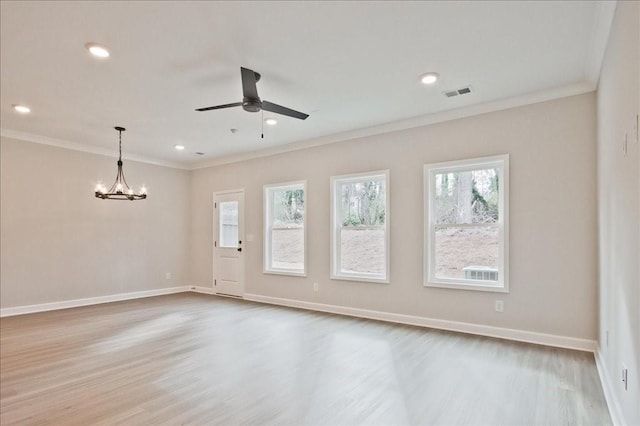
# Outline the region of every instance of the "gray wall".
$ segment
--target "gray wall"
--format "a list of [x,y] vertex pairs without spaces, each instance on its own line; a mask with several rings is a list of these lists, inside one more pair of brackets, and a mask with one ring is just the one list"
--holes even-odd
[[[256,237],[246,245],[246,293],[488,325],[595,340],[597,327],[596,252],[596,160],[595,93],[582,95],[426,126],[194,171],[192,175],[191,244],[191,284],[212,287],[212,194],[216,191],[245,188],[245,232]],[[510,294],[503,294],[423,287],[423,164],[427,163],[494,155],[511,154],[510,243]],[[389,285],[330,280],[330,201],[329,176],[390,168],[391,226],[391,279]],[[262,189],[264,184],[293,181],[307,179],[308,273],[307,278],[267,275],[262,273],[263,225]],[[505,313],[495,313],[495,299],[505,300]],[[319,282],[320,292],[313,292],[313,282]]]
[[[627,424],[640,425],[640,248],[640,144],[636,138],[636,115],[640,110],[640,2],[618,2],[599,83],[597,103],[597,121],[599,244],[599,275],[600,305],[599,350],[610,378],[615,398],[620,405]],[[629,368],[629,389],[624,392],[620,376],[623,363]],[[628,150],[626,156],[622,150],[626,133],[628,138]]]
[[[127,180],[137,188],[144,182],[150,191],[146,201],[108,201],[95,198],[93,192],[97,180],[110,186],[115,176],[117,159],[17,140],[2,138],[0,142],[1,200],[1,227],[0,300],[3,308],[108,295],[183,285],[187,281],[189,200],[189,172],[125,160],[124,169]],[[172,272],[172,280],[166,280],[166,272]]]

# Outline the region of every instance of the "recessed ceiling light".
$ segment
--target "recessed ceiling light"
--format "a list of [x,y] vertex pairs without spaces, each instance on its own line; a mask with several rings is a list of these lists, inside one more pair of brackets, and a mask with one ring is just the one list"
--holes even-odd
[[438,80],[439,76],[439,74],[434,72],[428,72],[430,73],[423,74],[420,78],[421,82],[426,85],[429,85],[434,83]]
[[27,114],[31,112],[31,110],[29,107],[22,105],[18,105],[14,104],[13,107],[16,112],[23,114]]
[[93,55],[100,58],[106,58],[110,56],[109,52],[105,47],[95,43],[85,43],[85,48]]
[[175,145],[174,147],[176,150],[181,151],[185,149],[185,146],[181,145]]
[[273,118],[268,118],[264,120],[267,125],[273,126],[277,124],[277,120]]

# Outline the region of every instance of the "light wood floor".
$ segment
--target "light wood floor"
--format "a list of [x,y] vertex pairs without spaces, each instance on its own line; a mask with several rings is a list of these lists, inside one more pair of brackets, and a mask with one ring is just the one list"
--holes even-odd
[[83,425],[94,424],[168,425],[301,424],[557,425],[611,425],[592,354],[427,329],[304,311],[210,296],[185,293],[158,297],[0,319],[0,423],[4,426],[16,424],[44,425],[55,424]]

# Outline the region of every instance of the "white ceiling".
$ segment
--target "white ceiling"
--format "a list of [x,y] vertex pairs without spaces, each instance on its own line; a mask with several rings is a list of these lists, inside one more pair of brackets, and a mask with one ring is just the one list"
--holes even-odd
[[[113,126],[124,125],[123,148],[129,157],[189,168],[265,150],[287,149],[286,144],[317,143],[347,138],[364,129],[395,122],[416,123],[442,113],[510,98],[553,92],[555,97],[595,89],[614,4],[590,1],[402,2],[79,2],[0,2],[1,129],[4,135],[106,153],[117,153],[117,134]],[[279,125],[264,129],[265,139],[260,138],[261,117],[238,108],[196,113],[194,108],[241,101],[240,65],[263,74],[257,88],[261,98],[311,114],[306,121],[278,116]],[[100,61],[88,54],[83,45],[92,41],[108,46],[112,57]],[[417,77],[430,70],[442,74],[435,86],[422,86]],[[471,84],[472,94],[447,99],[441,92]],[[11,104],[26,104],[32,108],[31,115],[18,115]],[[177,143],[187,146],[182,153],[172,149]]]

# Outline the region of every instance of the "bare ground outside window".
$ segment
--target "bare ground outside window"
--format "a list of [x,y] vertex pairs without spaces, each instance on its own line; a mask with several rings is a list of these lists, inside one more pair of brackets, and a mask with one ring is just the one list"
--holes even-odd
[[300,227],[274,227],[272,230],[272,266],[278,269],[282,269],[303,271],[304,267],[304,228]]
[[344,227],[341,231],[341,270],[345,272],[363,273],[384,274],[386,268],[385,253],[385,246],[384,229],[377,227],[366,227]]
[[[498,256],[498,234],[495,228],[451,229],[443,230],[439,240],[436,264],[436,273],[438,277],[463,278],[463,268],[470,266],[482,266],[497,268]],[[342,270],[355,272],[378,273],[383,273],[385,268],[384,245],[384,233],[383,229],[360,228],[355,227],[342,230]],[[297,269],[302,270],[304,258],[304,232],[302,228],[273,229],[273,267],[283,269]]]
[[464,272],[463,268],[472,266],[498,269],[499,245],[499,235],[497,227],[455,228],[440,229],[436,231],[436,277],[445,278],[464,278]]

